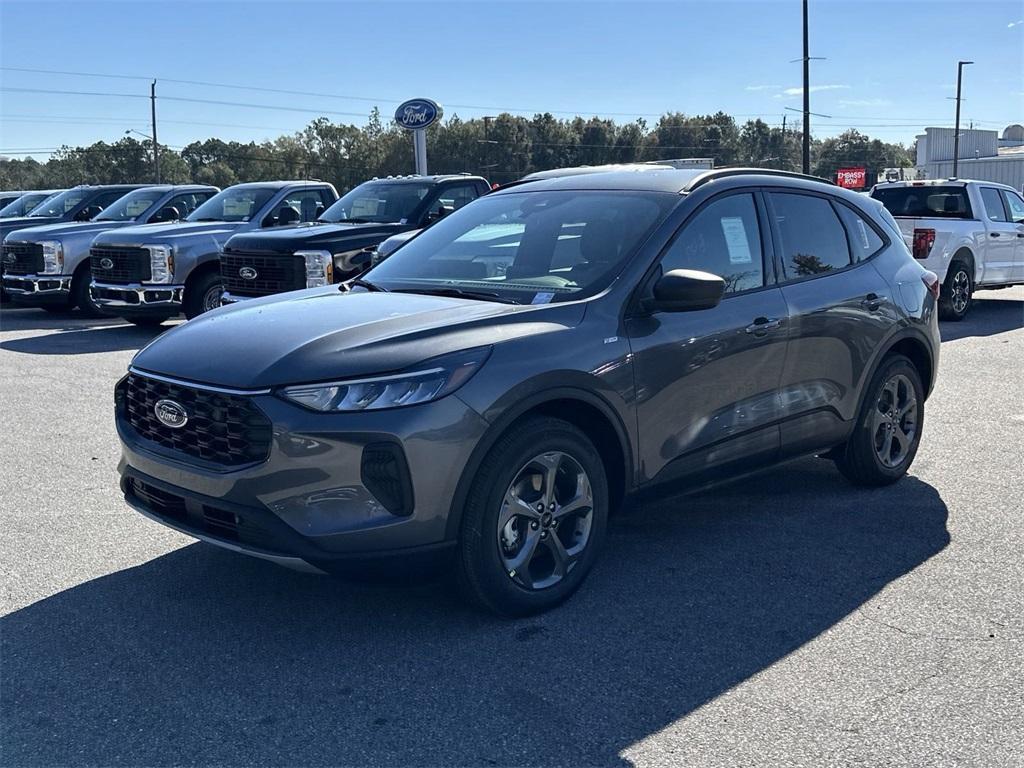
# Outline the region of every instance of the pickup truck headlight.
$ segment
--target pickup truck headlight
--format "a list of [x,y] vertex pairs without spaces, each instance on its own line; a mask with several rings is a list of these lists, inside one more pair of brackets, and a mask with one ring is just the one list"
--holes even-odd
[[144,245],[150,256],[151,278],[148,282],[160,284],[166,284],[173,282],[174,260],[172,248],[166,245]]
[[64,260],[62,243],[55,241],[45,241],[38,244],[42,247],[43,263],[42,274],[61,274],[63,270]]
[[305,259],[306,288],[320,287],[332,284],[333,280],[333,261],[331,253],[325,250],[311,250],[307,251],[298,251],[294,254]]
[[485,362],[490,353],[489,346],[452,354],[426,361],[407,372],[328,383],[293,386],[278,390],[280,396],[309,409],[324,412],[351,412],[394,408],[430,402],[450,394],[466,383]]

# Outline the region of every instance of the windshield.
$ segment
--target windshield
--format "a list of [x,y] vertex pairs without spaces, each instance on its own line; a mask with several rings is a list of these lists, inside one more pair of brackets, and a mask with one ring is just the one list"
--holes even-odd
[[94,219],[98,221],[132,221],[140,216],[166,194],[166,190],[141,189],[130,193],[120,198],[109,206],[99,215]]
[[322,214],[319,220],[332,223],[348,221],[361,221],[379,223],[405,223],[425,197],[433,185],[429,182],[421,183],[397,182],[378,182],[374,181],[361,184],[343,196]]
[[75,188],[58,194],[39,205],[28,214],[31,217],[60,217],[74,209],[83,201],[93,194],[93,190],[86,188]]
[[578,191],[534,191],[484,197],[446,217],[417,236],[365,275],[366,280],[387,290],[479,294],[522,303],[538,304],[571,300],[596,293],[607,287],[648,235],[679,201],[679,195],[644,192]]
[[923,185],[907,187],[877,187],[872,193],[872,197],[880,201],[893,216],[916,218],[950,218],[971,219],[972,215],[965,186],[947,186]]
[[49,193],[41,192],[39,193],[29,193],[22,196],[1,209],[0,210],[0,218],[20,217],[26,215],[37,206],[49,199],[56,197],[56,193]]
[[261,210],[277,191],[274,187],[247,187],[228,188],[213,196],[189,215],[185,220],[190,222],[211,221],[236,222],[247,222]]

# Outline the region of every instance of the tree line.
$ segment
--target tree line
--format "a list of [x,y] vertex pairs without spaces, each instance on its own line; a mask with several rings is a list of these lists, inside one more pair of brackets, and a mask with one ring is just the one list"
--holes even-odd
[[[799,171],[802,134],[753,119],[739,125],[729,114],[691,115],[675,112],[663,115],[651,126],[644,119],[623,123],[597,117],[562,119],[545,112],[529,118],[505,113],[491,118],[462,120],[456,115],[428,129],[428,156],[430,173],[475,172],[502,184],[530,172],[559,167],[699,157],[712,158],[717,166],[751,166]],[[369,178],[412,173],[414,162],[411,137],[373,109],[365,126],[335,123],[319,117],[297,133],[258,143],[208,139],[177,148],[160,145],[160,169],[163,182],[214,184],[222,188],[241,182],[277,179],[322,179],[344,191]],[[125,137],[113,143],[99,142],[86,147],[62,147],[43,163],[33,159],[0,158],[0,189],[34,189],[64,187],[80,184],[135,183],[153,180],[152,142]],[[862,165],[872,170],[913,165],[910,148],[872,138],[852,128],[837,137],[811,141],[813,174],[832,179],[839,167]]]

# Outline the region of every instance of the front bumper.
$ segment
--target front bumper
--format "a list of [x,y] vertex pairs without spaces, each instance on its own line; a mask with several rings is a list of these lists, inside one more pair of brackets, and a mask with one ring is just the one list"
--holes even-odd
[[137,283],[127,284],[113,284],[94,281],[89,288],[93,301],[101,308],[114,314],[176,314],[181,311],[185,285],[170,285]]
[[12,275],[4,274],[2,280],[3,289],[17,303],[40,305],[52,302],[59,303],[66,302],[70,296],[72,276],[68,275]]
[[[451,503],[469,455],[486,430],[487,423],[455,395],[421,406],[377,412],[334,414],[313,413],[267,393],[256,393],[251,399],[274,426],[267,460],[239,467],[218,467],[163,448],[138,434],[120,411],[116,420],[123,451],[119,468],[122,490],[129,505],[169,527],[228,548],[293,567],[311,567],[323,571],[360,569],[396,561],[401,568],[411,560],[430,562],[446,555],[454,544],[446,533]],[[395,512],[367,478],[366,452],[382,445],[397,447],[408,471],[408,508]]]

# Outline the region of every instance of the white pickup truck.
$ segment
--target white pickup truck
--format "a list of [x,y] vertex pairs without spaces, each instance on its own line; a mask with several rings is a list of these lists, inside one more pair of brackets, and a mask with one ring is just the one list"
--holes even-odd
[[880,183],[871,190],[871,196],[880,201],[896,220],[915,258],[941,279],[940,316],[945,319],[962,320],[969,311],[973,292],[980,289],[996,289],[1024,283],[1024,198],[1012,187],[985,181],[952,179]]

